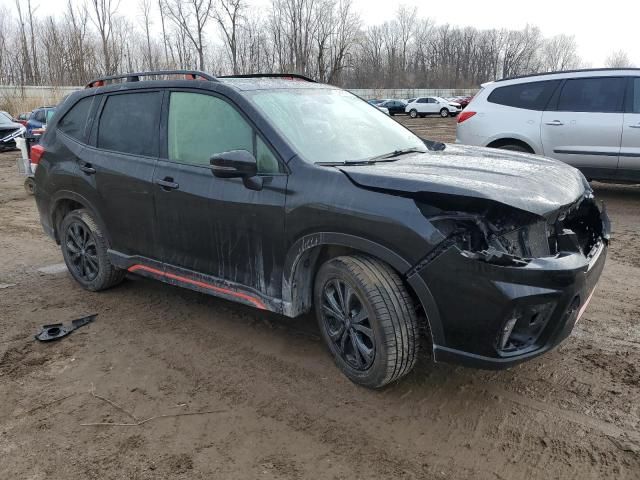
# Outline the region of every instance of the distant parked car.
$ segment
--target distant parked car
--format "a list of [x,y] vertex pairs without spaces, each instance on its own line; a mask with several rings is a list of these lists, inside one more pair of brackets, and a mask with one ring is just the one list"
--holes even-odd
[[388,100],[378,105],[382,107],[386,108],[391,116],[398,114],[405,114],[406,103],[400,100]]
[[563,161],[581,170],[587,179],[628,182],[640,182],[640,69],[593,69],[568,72],[541,74],[496,81],[485,85],[458,119],[457,136],[458,143],[540,154]]
[[5,112],[0,111],[0,151],[11,150],[16,149],[16,144],[15,139],[24,133],[25,129],[22,125],[13,121],[12,117]]
[[385,107],[381,105],[375,105],[378,109],[387,115],[391,115],[390,114],[389,110]]
[[466,108],[473,98],[473,96],[461,96],[453,99],[452,101],[460,104],[462,109]]
[[40,107],[32,111],[26,126],[27,133],[31,134],[35,130],[45,128],[47,124],[55,112],[55,107],[49,106],[44,107]]
[[424,117],[428,114],[438,114],[444,118],[457,115],[461,110],[461,105],[455,102],[450,102],[440,97],[421,97],[416,99],[405,107],[405,112],[408,113],[411,118]]
[[372,105],[376,106],[384,102],[384,100],[376,99],[370,99],[372,100],[368,100],[368,103]]
[[29,118],[31,114],[31,112],[23,112],[18,115],[15,120],[16,122],[21,124],[26,127]]

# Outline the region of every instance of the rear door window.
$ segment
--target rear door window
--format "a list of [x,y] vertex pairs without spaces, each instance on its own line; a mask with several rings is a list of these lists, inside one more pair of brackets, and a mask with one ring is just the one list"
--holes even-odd
[[635,78],[634,81],[634,91],[633,112],[636,113],[640,113],[640,78]]
[[611,113],[622,112],[623,108],[625,89],[627,81],[624,77],[597,77],[593,78],[583,78],[567,80],[562,88],[558,101],[557,111],[580,112],[590,112]]
[[98,127],[97,148],[136,155],[153,156],[158,156],[158,137],[160,113],[162,97],[161,92],[145,92],[143,93],[131,93],[112,95],[108,96],[102,111]]
[[246,150],[256,157],[259,174],[281,173],[280,165],[271,151],[255,132],[252,127],[233,106],[223,99],[213,96],[187,92],[172,92],[170,97],[168,127],[168,156],[171,161],[209,167],[212,155],[234,150]]
[[558,79],[549,81],[531,82],[505,86],[496,88],[489,96],[487,101],[498,104],[513,107],[532,110],[544,110],[555,90],[558,86],[560,82]]
[[90,124],[88,121],[91,108],[96,98],[95,96],[91,96],[82,99],[71,108],[58,123],[58,128],[66,134],[84,143]]

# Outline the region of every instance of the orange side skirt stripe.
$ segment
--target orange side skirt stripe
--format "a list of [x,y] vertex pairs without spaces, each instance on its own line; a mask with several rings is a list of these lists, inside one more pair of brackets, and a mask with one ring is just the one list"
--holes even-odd
[[141,270],[160,276],[176,280],[180,282],[189,284],[213,291],[245,300],[252,304],[259,309],[267,310],[267,309],[263,302],[258,299],[246,294],[223,288],[212,285],[185,277],[166,272],[150,267],[143,265],[137,264],[128,268],[129,272],[134,273]]

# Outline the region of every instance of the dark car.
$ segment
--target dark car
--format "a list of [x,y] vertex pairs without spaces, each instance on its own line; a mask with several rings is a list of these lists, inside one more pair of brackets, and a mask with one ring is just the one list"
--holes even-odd
[[16,122],[21,124],[26,127],[28,121],[30,116],[31,116],[31,112],[24,112],[19,114],[15,120]]
[[31,134],[35,130],[41,129],[46,127],[55,112],[56,107],[40,107],[32,111],[26,125],[27,133]]
[[391,116],[398,114],[405,115],[405,109],[407,104],[405,102],[398,100],[388,100],[377,105],[381,107],[387,108]]
[[10,115],[5,112],[0,112],[0,151],[12,150],[16,148],[16,143],[15,139],[23,134],[25,130],[21,124],[15,122]]
[[[296,76],[257,75],[216,78],[205,73],[179,71],[168,77],[163,72],[104,78],[71,95],[58,109],[39,145],[33,146],[37,204],[44,230],[59,243],[71,276],[86,290],[99,291],[119,284],[128,271],[295,318],[314,308],[322,335],[338,366],[354,383],[377,388],[408,374],[416,362],[420,345],[428,345],[435,360],[488,368],[508,367],[546,352],[569,335],[588,303],[605,262],[609,233],[607,217],[596,204],[591,188],[579,171],[561,162],[525,154],[441,144],[420,138],[362,100],[344,90]],[[179,72],[204,81],[174,79]],[[420,342],[421,331],[429,342]]]

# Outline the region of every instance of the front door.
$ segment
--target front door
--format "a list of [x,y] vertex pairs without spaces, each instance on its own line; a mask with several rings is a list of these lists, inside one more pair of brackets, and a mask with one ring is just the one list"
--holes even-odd
[[627,80],[622,77],[593,77],[567,80],[562,87],[557,103],[551,107],[556,109],[545,111],[542,116],[541,137],[545,155],[563,161],[584,171],[587,175],[592,172],[601,178],[614,176],[618,165],[623,119],[624,97]]
[[620,153],[619,172],[620,176],[627,180],[633,180],[640,181],[640,78],[632,78],[632,90],[630,106],[624,116],[621,151]]
[[[184,274],[198,273],[254,290],[266,296],[279,298],[281,294],[282,263],[284,256],[284,212],[287,178],[284,167],[260,135],[234,105],[224,98],[216,95],[174,90],[168,94],[169,102],[163,129],[166,133],[166,158],[160,160],[154,176],[154,192],[159,254],[168,272],[174,271]],[[244,149],[254,154],[258,161],[258,168],[263,184],[260,190],[238,178],[218,178],[213,176],[209,161],[212,155],[237,149]]]

